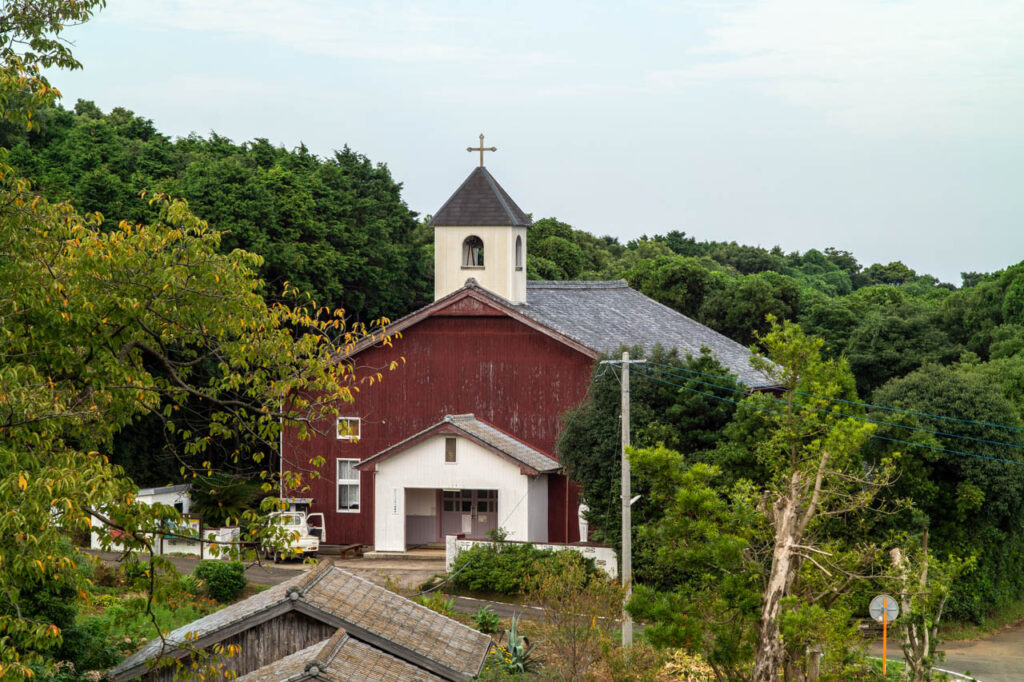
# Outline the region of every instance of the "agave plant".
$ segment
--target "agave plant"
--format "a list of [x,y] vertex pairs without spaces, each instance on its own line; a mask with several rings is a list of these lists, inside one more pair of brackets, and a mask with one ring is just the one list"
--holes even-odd
[[512,673],[528,673],[533,671],[539,662],[532,655],[537,644],[531,645],[527,637],[518,634],[519,615],[515,615],[511,620],[510,627],[504,632],[507,641],[505,667],[506,671]]

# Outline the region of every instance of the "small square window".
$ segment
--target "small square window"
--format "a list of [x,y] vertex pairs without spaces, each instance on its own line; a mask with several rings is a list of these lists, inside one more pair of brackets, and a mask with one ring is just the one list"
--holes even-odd
[[339,417],[337,420],[337,438],[340,440],[347,440],[358,441],[360,437],[360,418],[356,417]]
[[456,463],[457,460],[456,447],[457,438],[445,438],[445,463]]

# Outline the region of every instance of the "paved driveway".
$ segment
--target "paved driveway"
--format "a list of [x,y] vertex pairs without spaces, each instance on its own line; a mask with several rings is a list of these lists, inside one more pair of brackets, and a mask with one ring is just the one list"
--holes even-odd
[[[1021,682],[1024,678],[1024,625],[1017,625],[983,639],[943,643],[940,648],[946,652],[946,660],[937,667],[950,671],[974,676],[980,682]],[[901,658],[899,648],[890,642],[890,657]],[[881,655],[881,644],[879,640],[872,645],[873,655]]]

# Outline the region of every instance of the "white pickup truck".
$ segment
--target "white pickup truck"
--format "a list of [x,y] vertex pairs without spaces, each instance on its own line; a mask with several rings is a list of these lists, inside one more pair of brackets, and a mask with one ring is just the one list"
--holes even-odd
[[282,511],[269,514],[269,520],[271,524],[284,530],[286,538],[285,551],[275,550],[268,548],[264,549],[264,557],[276,561],[301,556],[316,556],[320,545],[324,540],[324,515],[320,513],[307,514],[301,511]]

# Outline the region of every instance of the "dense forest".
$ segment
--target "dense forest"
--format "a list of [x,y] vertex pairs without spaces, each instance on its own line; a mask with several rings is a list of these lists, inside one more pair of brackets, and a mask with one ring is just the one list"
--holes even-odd
[[[915,436],[901,435],[898,424],[883,427],[893,441],[870,441],[877,459],[903,449],[905,473],[893,483],[893,497],[911,499],[931,525],[934,548],[978,557],[978,568],[964,579],[952,604],[955,615],[981,620],[987,612],[1024,596],[1024,466],[1017,465],[1024,436],[1024,262],[995,273],[964,273],[959,287],[916,272],[899,262],[862,266],[851,253],[826,247],[802,253],[694,239],[677,230],[624,243],[612,237],[598,237],[552,218],[542,218],[529,230],[528,273],[534,279],[626,279],[635,289],[747,345],[769,330],[768,316],[798,322],[805,332],[823,338],[823,355],[848,362],[859,401],[914,412]],[[268,298],[280,297],[284,282],[291,282],[322,304],[345,309],[353,319],[396,318],[431,300],[432,238],[426,221],[408,209],[388,169],[347,148],[323,159],[301,147],[289,151],[261,139],[239,144],[214,134],[173,140],[157,131],[151,121],[120,108],[107,113],[82,100],[71,110],[52,108],[38,111],[39,129],[27,132],[6,123],[0,129],[0,146],[10,149],[8,160],[51,198],[70,199],[77,208],[132,221],[153,222],[156,210],[140,192],[161,192],[185,199],[196,214],[223,233],[222,250],[244,249],[263,256],[261,273]],[[638,425],[640,445],[667,441],[680,450],[707,450],[717,440],[740,438],[726,433],[731,414],[713,410],[697,431],[658,422],[670,413],[701,421],[663,391],[647,412],[650,423]],[[154,424],[141,424],[124,436],[114,458],[142,483],[164,483],[178,470],[172,458],[153,454]],[[935,416],[950,416],[962,421],[954,425]],[[931,446],[898,445],[907,439]]]

